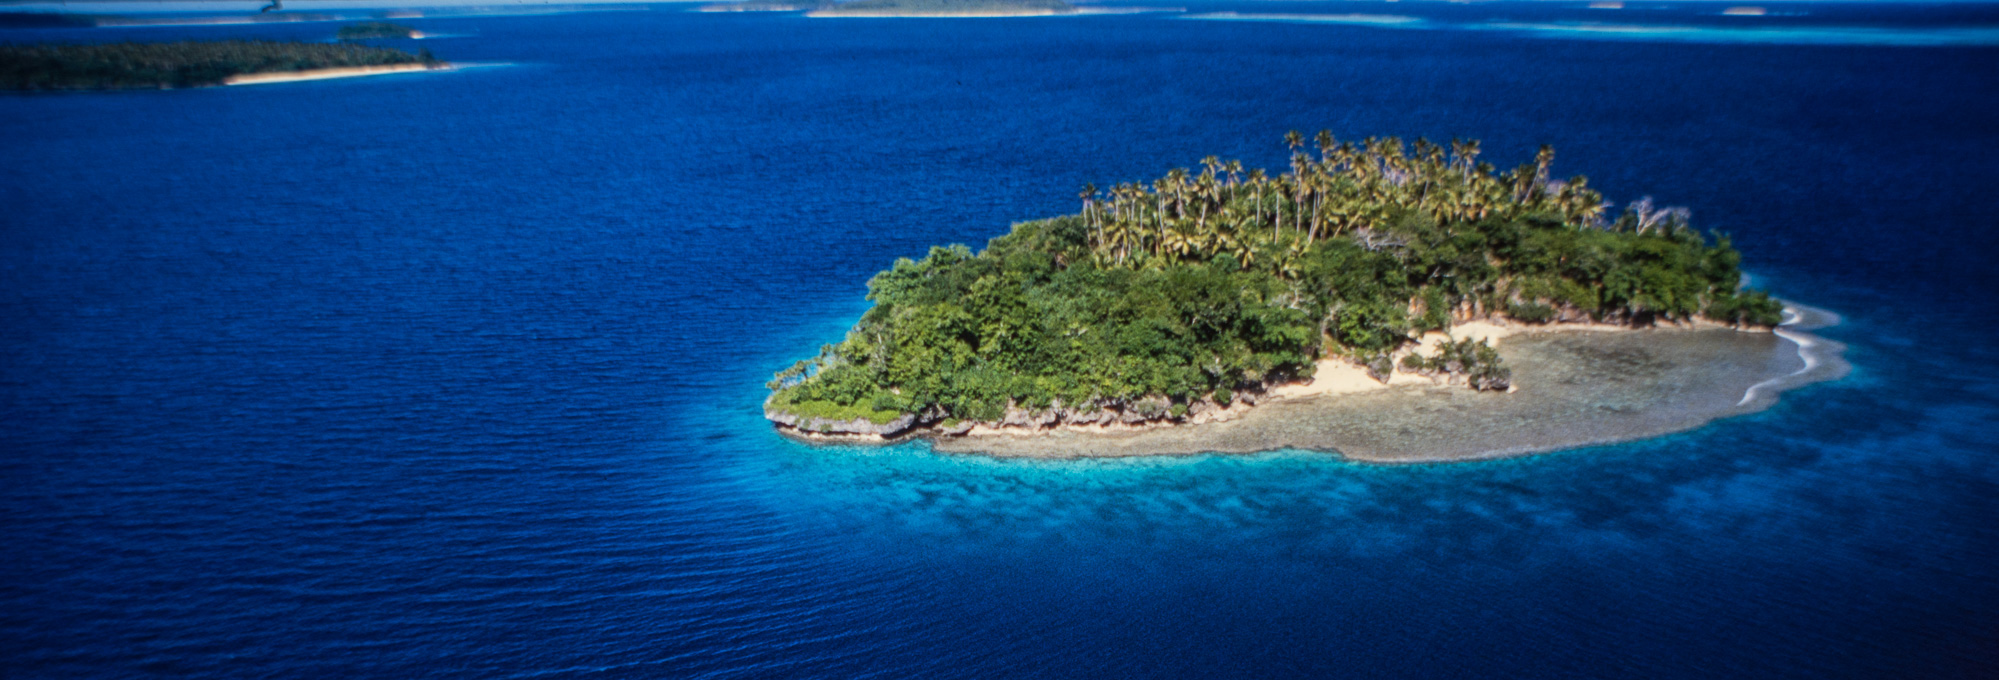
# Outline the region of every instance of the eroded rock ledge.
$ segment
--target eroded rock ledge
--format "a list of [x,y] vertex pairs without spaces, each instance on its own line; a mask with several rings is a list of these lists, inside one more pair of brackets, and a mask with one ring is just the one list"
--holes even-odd
[[875,423],[865,418],[842,420],[802,416],[778,410],[766,410],[765,416],[785,434],[814,440],[884,442],[920,437],[957,437],[977,434],[1030,433],[1064,429],[1100,432],[1130,431],[1183,424],[1199,424],[1228,421],[1240,416],[1266,397],[1264,393],[1239,392],[1230,404],[1224,405],[1205,399],[1187,403],[1182,411],[1162,398],[1146,399],[1130,404],[1064,406],[1058,401],[1043,410],[1010,405],[998,421],[980,421],[948,418],[940,411],[903,415],[885,423]]

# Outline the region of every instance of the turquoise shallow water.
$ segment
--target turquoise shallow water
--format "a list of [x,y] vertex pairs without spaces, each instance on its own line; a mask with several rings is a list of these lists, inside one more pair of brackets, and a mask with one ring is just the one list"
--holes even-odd
[[[1999,374],[1989,335],[1995,242],[1985,190],[1999,179],[1999,53],[1983,46],[1823,46],[1574,40],[1501,31],[1187,21],[1154,15],[962,22],[848,22],[695,14],[664,6],[643,12],[413,20],[441,57],[511,66],[432,74],[199,91],[0,97],[0,424],[0,534],[15,558],[0,563],[0,665],[9,677],[267,676],[917,677],[1074,676],[1988,677],[1996,670]],[[1015,219],[1066,212],[1079,185],[1135,179],[1215,153],[1274,168],[1288,128],[1482,138],[1496,160],[1523,161],[1544,141],[1618,200],[1649,194],[1735,236],[1761,286],[1846,317],[1825,335],[1850,345],[1851,377],[1789,393],[1775,408],[1658,439],[1486,463],[1378,467],[1308,452],[1081,461],[997,460],[898,448],[814,447],[778,437],[757,412],[767,375],[837,336],[861,313],[867,275],[935,243],[984,241]],[[0,40],[267,36],[322,40],[329,25],[0,31]],[[1813,7],[1802,23],[1920,27],[1990,25],[1987,9]],[[1579,8],[1403,6],[1428,21],[1569,21]],[[1360,12],[1340,3],[1202,5],[1198,11]]]

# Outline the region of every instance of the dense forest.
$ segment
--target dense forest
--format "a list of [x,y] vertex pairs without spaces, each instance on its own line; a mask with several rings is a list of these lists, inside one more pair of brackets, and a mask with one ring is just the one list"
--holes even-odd
[[[1502,172],[1479,159],[1479,142],[1338,141],[1321,131],[1311,148],[1293,131],[1289,171],[1276,176],[1210,157],[1196,170],[1176,169],[1152,182],[1083,189],[1078,214],[1016,225],[977,254],[964,246],[936,247],[920,262],[903,258],[868,282],[871,307],[844,340],[774,376],[766,409],[776,414],[882,423],[913,413],[924,422],[996,421],[1011,408],[1140,411],[1147,419],[1179,419],[1191,405],[1226,405],[1239,395],[1310,375],[1316,357],[1340,355],[1383,374],[1395,369],[1388,357],[1422,333],[1472,319],[1501,318],[1529,324],[1586,320],[1636,325],[1703,318],[1734,325],[1775,325],[1782,305],[1761,291],[1739,291],[1739,256],[1725,236],[1710,237],[1690,227],[1685,209],[1655,207],[1649,198],[1632,202],[1617,215],[1584,177],[1554,178],[1552,149],[1543,147],[1531,163]],[[1497,354],[1481,344],[1447,343],[1436,356],[1404,359],[1403,370],[1464,373],[1472,387],[1505,385]]]
[[437,63],[426,50],[414,55],[400,50],[360,45],[255,41],[0,46],[0,90],[71,90],[179,88],[220,85],[229,77],[242,74],[346,67]]

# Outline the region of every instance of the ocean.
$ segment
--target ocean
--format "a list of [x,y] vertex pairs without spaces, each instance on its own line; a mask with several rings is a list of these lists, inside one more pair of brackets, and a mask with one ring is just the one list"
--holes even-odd
[[[456,71],[184,91],[0,95],[0,675],[12,678],[267,677],[1082,677],[1991,678],[1999,675],[1999,357],[1992,340],[1999,247],[1999,9],[1986,5],[1781,4],[1765,17],[1723,17],[1712,3],[1657,5],[1200,2],[1185,12],[978,20],[822,20],[782,14],[702,14],[678,4],[527,16],[443,16],[402,21],[438,38],[399,44],[479,66]],[[1310,451],[1096,460],[1006,460],[899,447],[817,446],[781,438],[760,416],[764,380],[854,323],[871,273],[941,243],[981,244],[1016,221],[1076,211],[1080,186],[1146,179],[1212,154],[1281,169],[1288,130],[1484,141],[1485,158],[1509,167],[1554,144],[1559,175],[1585,174],[1615,202],[1651,196],[1734,238],[1757,285],[1844,317],[1820,334],[1848,345],[1851,376],[1786,393],[1773,409],[1650,440],[1486,462],[1381,467]],[[332,37],[335,23],[0,30],[0,42]]]

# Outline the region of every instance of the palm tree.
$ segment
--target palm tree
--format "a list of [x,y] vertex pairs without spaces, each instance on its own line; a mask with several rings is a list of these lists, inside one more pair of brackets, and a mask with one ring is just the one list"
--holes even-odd
[[1453,138],[1451,143],[1454,160],[1454,165],[1459,167],[1459,172],[1467,175],[1466,180],[1474,168],[1476,159],[1480,152],[1480,140],[1470,140],[1462,142]]
[[1220,193],[1220,189],[1212,172],[1208,172],[1199,177],[1196,181],[1194,187],[1194,194],[1200,205],[1200,212],[1196,224],[1197,230],[1205,230],[1210,205],[1217,203]]
[[1128,260],[1134,247],[1140,245],[1142,218],[1141,188],[1133,184],[1120,184],[1116,191],[1124,207],[1120,212],[1119,219],[1115,222],[1118,233],[1114,235],[1117,249],[1117,260],[1121,265]]
[[1551,145],[1542,145],[1536,154],[1532,188],[1535,195],[1545,194],[1544,188],[1550,177],[1550,171],[1555,152]]
[[1164,233],[1162,245],[1167,258],[1174,260],[1184,260],[1187,256],[1200,251],[1200,242],[1197,234],[1183,228],[1174,228]]
[[1079,196],[1082,202],[1085,221],[1090,230],[1091,238],[1097,243],[1101,243],[1099,229],[1093,208],[1095,198],[1097,194],[1097,189],[1093,183],[1086,183]]
[[1303,221],[1305,197],[1313,193],[1309,185],[1306,171],[1309,165],[1309,159],[1304,154],[1294,152],[1292,158],[1292,175],[1296,184],[1293,197],[1296,204],[1293,212],[1294,222],[1294,231],[1302,233],[1304,229]]
[[1175,210],[1175,216],[1183,219],[1186,215],[1186,205],[1184,192],[1189,178],[1189,171],[1185,168],[1175,168],[1166,173],[1167,189],[1171,191]]
[[1279,181],[1273,187],[1277,196],[1276,204],[1272,206],[1272,231],[1271,238],[1273,242],[1280,238],[1282,231],[1282,205],[1292,202],[1292,198],[1296,191],[1294,183]]
[[1248,180],[1254,192],[1256,211],[1256,216],[1260,220],[1264,209],[1263,196],[1265,177],[1264,171],[1260,168],[1249,171]]

